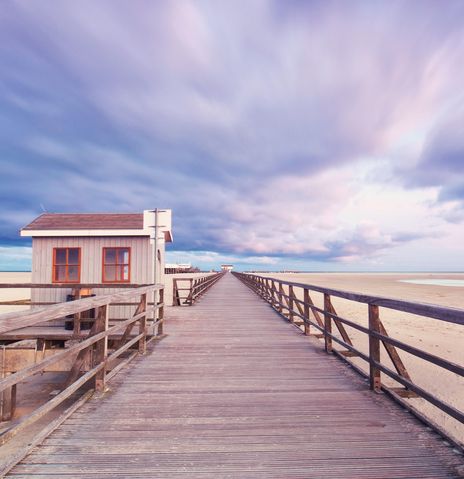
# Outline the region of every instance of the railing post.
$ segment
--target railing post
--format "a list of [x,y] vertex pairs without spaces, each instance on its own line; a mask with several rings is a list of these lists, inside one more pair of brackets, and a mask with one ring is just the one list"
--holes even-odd
[[[73,316],[73,334],[76,338],[80,335],[81,331],[81,313],[79,312],[80,313],[75,313]],[[80,289],[75,288],[73,291],[74,296],[74,300],[76,300],[80,299],[81,294],[80,293]]]
[[270,290],[269,281],[266,277],[263,281],[264,281],[265,287],[265,300],[271,303],[272,304],[271,294]]
[[370,364],[369,368],[370,372],[370,388],[378,393],[381,389],[381,371],[374,365],[374,361],[380,364],[380,340],[372,335],[372,332],[380,333],[380,325],[379,306],[370,303],[368,307],[369,315],[369,356]]
[[[139,348],[139,354],[145,354],[146,350],[147,320],[146,313],[139,319],[139,334],[143,334],[143,337],[139,340],[138,344]],[[140,313],[145,313],[147,309],[147,293],[143,293],[140,300],[141,308]]]
[[283,311],[282,302],[283,304],[283,287],[281,283],[279,281],[278,296],[278,303],[279,301],[278,309],[279,313],[282,313]]
[[289,285],[289,301],[288,299],[289,313],[288,311],[289,316],[288,317],[290,322],[293,323],[294,319],[294,293],[293,286],[291,285]]
[[[177,306],[179,305],[177,299],[178,294],[177,287],[177,279],[173,278],[173,299],[172,304],[173,306]],[[156,290],[155,292],[155,297],[156,295]]]
[[310,335],[310,325],[308,321],[309,321],[310,317],[309,296],[309,290],[306,288],[304,288],[304,298],[303,296],[304,304],[304,319],[305,317],[304,329],[305,335]]
[[[8,421],[12,420],[15,413],[16,408],[17,388],[17,384],[15,384],[10,387],[4,390],[0,393],[1,399],[1,412],[0,419],[3,421]],[[2,369],[2,376],[8,377],[11,373],[4,373]],[[3,347],[3,354],[5,354],[5,350]]]
[[157,336],[158,336],[163,334],[164,318],[164,286],[163,288],[159,290],[159,303],[157,304],[161,305],[158,308],[158,317],[159,325],[158,323]]
[[189,282],[190,286],[190,288],[188,300],[189,301],[188,304],[192,305],[193,303],[193,291],[194,285],[192,277]]
[[324,292],[324,329],[325,349],[327,353],[332,352],[332,339],[330,335],[332,332],[332,323],[331,318],[328,314],[331,310],[331,304],[330,295]]
[[[108,330],[108,305],[105,305],[98,307],[95,322],[95,326],[94,335]],[[106,359],[108,351],[108,336],[106,336],[96,343],[93,358],[93,365],[94,367],[104,362]],[[106,367],[103,367],[95,376],[95,389],[98,391],[103,391],[105,387]]]
[[278,307],[278,298],[274,280],[269,280],[270,289],[271,293],[271,304],[273,308],[277,309]]

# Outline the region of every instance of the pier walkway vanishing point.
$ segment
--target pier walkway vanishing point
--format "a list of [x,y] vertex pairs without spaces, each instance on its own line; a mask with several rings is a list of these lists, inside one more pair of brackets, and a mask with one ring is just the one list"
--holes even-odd
[[8,477],[23,478],[103,478],[123,477],[140,478],[335,478],[339,479],[384,478],[457,478],[463,466],[462,456],[456,454],[435,434],[385,395],[372,393],[364,380],[334,356],[326,354],[318,340],[305,336],[282,318],[235,277],[227,273],[194,307],[171,308],[165,324],[166,337],[147,355],[134,360],[131,369],[119,374],[106,393],[87,402],[9,473]]

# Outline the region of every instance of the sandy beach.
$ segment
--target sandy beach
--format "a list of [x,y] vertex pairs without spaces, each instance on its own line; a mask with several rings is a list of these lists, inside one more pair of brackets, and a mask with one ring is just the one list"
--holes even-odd
[[[289,273],[283,274],[271,273],[265,275],[289,281],[311,284],[335,289],[464,309],[464,286],[446,286],[431,284],[419,284],[404,282],[414,280],[432,282],[439,280],[453,280],[454,284],[464,280],[464,274],[460,273],[330,273]],[[390,336],[411,345],[460,365],[464,365],[464,327],[458,325],[382,308],[380,312],[382,322]],[[464,378],[403,352],[398,351],[410,375],[415,383],[460,410],[464,410]],[[460,441],[464,442],[464,426],[424,400],[420,399],[409,399],[411,403]],[[367,305],[333,297],[333,305],[339,315],[367,327]],[[364,352],[368,353],[368,341],[365,335],[351,328],[346,329],[355,346]],[[316,305],[322,307],[322,294],[314,292],[311,296]],[[367,364],[362,360],[354,358],[353,362],[367,371]],[[387,365],[391,365],[383,348],[381,354],[382,361]],[[383,374],[382,379],[386,384],[399,386]],[[340,350],[340,346],[333,344]]]
[[[5,288],[0,288],[0,301],[10,301],[22,299],[30,299],[31,295],[31,290],[25,288],[21,289]],[[5,283],[9,284],[16,283],[31,283],[31,272],[0,272],[0,283]],[[0,305],[0,314],[17,311],[28,310],[30,306],[10,306]]]
[[[434,304],[464,309],[464,286],[440,286],[432,284],[417,284],[405,282],[411,280],[464,280],[464,274],[428,274],[359,273],[292,273],[284,274],[270,273],[269,276],[291,281],[380,296]],[[381,318],[390,336],[461,365],[464,364],[464,330],[462,326],[416,316],[404,313],[381,309]],[[400,351],[401,356],[411,376],[416,383],[460,410],[464,410],[464,379],[415,357]],[[464,426],[442,412],[422,399],[411,399],[412,403],[438,424],[459,440],[464,442]],[[333,298],[334,307],[339,315],[367,326],[367,305]],[[17,283],[30,281],[30,273],[0,273],[0,283]],[[0,293],[0,300],[29,298],[29,290],[2,289]],[[367,337],[351,328],[348,332],[356,347],[367,352]],[[197,276],[192,274],[169,275],[165,293],[166,303],[170,306],[172,295],[172,278],[192,277]],[[25,306],[0,306],[0,313],[23,310]],[[322,294],[314,293],[311,298],[317,305],[322,306]],[[357,365],[367,370],[364,361],[354,359]],[[384,374],[383,379],[388,385],[393,383]],[[387,364],[385,351],[382,350],[382,359]],[[169,308],[167,314],[169,320]]]

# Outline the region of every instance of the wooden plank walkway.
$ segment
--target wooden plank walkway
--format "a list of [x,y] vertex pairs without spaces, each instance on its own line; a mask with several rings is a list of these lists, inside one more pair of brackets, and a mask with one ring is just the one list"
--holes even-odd
[[171,308],[165,327],[168,336],[159,343],[150,354],[132,363],[132,369],[119,375],[108,393],[87,403],[9,474],[11,478],[88,478],[92,477],[169,478],[335,478],[339,479],[384,478],[458,478],[463,469],[463,460],[437,436],[385,396],[371,393],[363,380],[337,359],[323,352],[321,342],[304,336],[229,273],[215,285],[194,307]]

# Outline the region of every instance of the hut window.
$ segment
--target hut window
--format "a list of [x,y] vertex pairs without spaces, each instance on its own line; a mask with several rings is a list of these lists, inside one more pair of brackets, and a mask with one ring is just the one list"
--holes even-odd
[[80,282],[80,271],[81,255],[80,248],[53,248],[53,282],[60,283],[76,283]]
[[105,283],[109,282],[114,283],[130,282],[130,248],[105,248],[103,250],[103,276],[102,281]]

